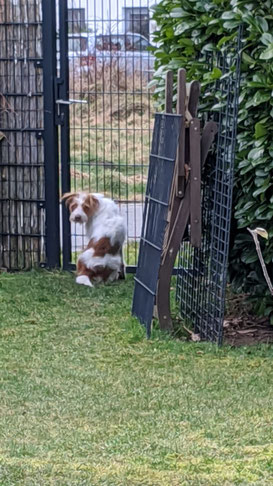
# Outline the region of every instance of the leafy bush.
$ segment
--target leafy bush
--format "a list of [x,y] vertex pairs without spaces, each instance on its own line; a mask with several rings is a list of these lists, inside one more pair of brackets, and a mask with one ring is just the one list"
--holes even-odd
[[153,49],[156,58],[155,95],[159,103],[163,101],[164,89],[164,74],[169,68],[175,71],[182,66],[186,69],[188,80],[197,79],[201,80],[203,103],[206,109],[216,102],[211,96],[211,83],[223,74],[215,66],[209,73],[205,53],[209,51],[219,51],[228,47],[238,34],[238,27],[242,23],[244,27],[241,72],[241,83],[234,195],[234,205],[231,242],[230,277],[234,287],[239,291],[251,293],[258,312],[264,315],[270,315],[273,323],[273,305],[264,280],[256,252],[246,228],[261,226],[267,229],[270,241],[263,245],[263,254],[271,277],[273,272],[273,124],[273,33],[273,0],[173,0],[162,0],[154,9],[154,17],[159,28],[155,36],[157,47]]

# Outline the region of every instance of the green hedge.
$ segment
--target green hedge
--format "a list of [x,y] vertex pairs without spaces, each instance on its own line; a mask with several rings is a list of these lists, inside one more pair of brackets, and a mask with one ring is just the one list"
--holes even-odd
[[246,228],[265,227],[269,234],[269,241],[262,242],[264,258],[272,278],[273,271],[273,95],[273,0],[254,0],[253,2],[244,0],[162,0],[154,9],[154,17],[159,28],[155,36],[158,47],[153,50],[156,58],[155,96],[160,103],[163,99],[164,89],[164,74],[169,68],[176,72],[179,67],[186,68],[188,80],[200,79],[202,87],[203,104],[207,107],[220,101],[211,97],[211,83],[223,74],[216,67],[208,74],[204,53],[208,51],[215,51],[227,48],[237,36],[238,28],[242,22],[244,27],[241,72],[241,83],[234,194],[234,205],[232,229],[230,264],[230,278],[235,290],[251,293],[258,312],[262,315],[270,315],[273,324],[273,304],[264,279],[252,239]]

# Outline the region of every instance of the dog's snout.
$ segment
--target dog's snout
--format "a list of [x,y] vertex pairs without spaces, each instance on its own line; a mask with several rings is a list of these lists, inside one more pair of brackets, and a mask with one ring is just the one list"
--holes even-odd
[[76,223],[80,223],[81,221],[81,217],[82,216],[78,215],[77,216],[76,215],[74,219]]

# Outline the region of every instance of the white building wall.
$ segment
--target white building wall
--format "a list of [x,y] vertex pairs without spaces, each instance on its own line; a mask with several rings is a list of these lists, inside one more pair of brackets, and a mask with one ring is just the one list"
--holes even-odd
[[[148,7],[149,9],[160,0],[68,0],[68,8],[85,8],[85,18],[87,22],[88,29],[99,34],[115,33],[122,34],[125,30],[124,7]],[[156,29],[153,21],[150,21],[150,31],[151,33]]]

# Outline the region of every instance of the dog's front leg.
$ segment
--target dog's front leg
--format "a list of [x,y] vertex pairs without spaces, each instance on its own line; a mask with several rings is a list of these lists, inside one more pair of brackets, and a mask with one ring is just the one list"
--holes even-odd
[[90,270],[89,270],[83,262],[79,258],[77,262],[77,272],[76,283],[82,285],[93,287],[93,285],[90,278],[92,277]]

